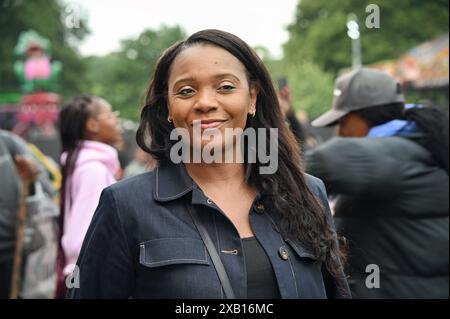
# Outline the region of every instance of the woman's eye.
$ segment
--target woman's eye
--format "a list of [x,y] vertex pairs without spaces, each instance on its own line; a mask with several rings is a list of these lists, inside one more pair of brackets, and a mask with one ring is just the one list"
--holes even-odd
[[222,91],[229,92],[235,89],[235,87],[231,85],[222,85],[219,89]]
[[190,88],[186,88],[181,90],[177,93],[177,95],[184,96],[188,96],[194,93],[194,90]]

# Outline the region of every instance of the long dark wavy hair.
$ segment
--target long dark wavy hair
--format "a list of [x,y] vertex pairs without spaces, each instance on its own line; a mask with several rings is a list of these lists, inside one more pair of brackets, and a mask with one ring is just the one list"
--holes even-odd
[[[263,166],[257,159],[257,163],[244,163],[246,182],[264,195],[264,206],[270,207],[280,215],[281,219],[280,231],[282,235],[296,238],[300,243],[315,254],[317,258],[325,262],[328,271],[336,280],[343,273],[339,262],[343,257],[338,246],[336,233],[328,223],[325,209],[313,194],[308,187],[301,158],[301,152],[294,136],[285,124],[278,101],[276,92],[268,72],[263,63],[254,51],[241,39],[229,33],[217,30],[204,30],[194,34],[184,41],[176,43],[166,50],[157,62],[151,83],[146,96],[145,105],[142,110],[140,124],[137,134],[137,142],[140,147],[159,161],[170,161],[170,149],[175,141],[170,141],[170,133],[174,126],[167,121],[168,113],[167,101],[169,72],[174,59],[184,50],[192,46],[206,44],[213,45],[224,49],[237,58],[246,68],[250,87],[256,87],[259,92],[256,105],[257,112],[254,118],[248,117],[246,125],[255,129],[266,128],[267,136],[270,128],[278,128],[279,165],[277,171],[273,174],[259,174],[259,167]],[[270,140],[268,135],[266,141],[268,150]]]

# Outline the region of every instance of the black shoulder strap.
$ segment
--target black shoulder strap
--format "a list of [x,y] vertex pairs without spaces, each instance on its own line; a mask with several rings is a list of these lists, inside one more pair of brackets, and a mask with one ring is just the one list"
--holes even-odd
[[210,256],[217,273],[223,289],[225,294],[226,299],[236,299],[234,292],[231,285],[230,281],[223,264],[211,239],[207,231],[203,225],[195,209],[193,209],[188,203],[186,206],[201,237],[203,241]]

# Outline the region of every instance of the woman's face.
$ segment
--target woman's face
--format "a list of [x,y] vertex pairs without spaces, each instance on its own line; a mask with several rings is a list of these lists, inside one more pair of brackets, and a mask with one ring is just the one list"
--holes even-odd
[[[256,104],[257,92],[255,88],[250,88],[248,81],[245,67],[237,58],[224,49],[212,45],[203,44],[193,46],[183,51],[176,57],[171,66],[168,82],[168,111],[175,127],[188,129],[193,143],[197,137],[193,135],[193,122],[201,119],[201,132],[208,130],[220,130],[221,135],[225,137],[225,128],[245,128],[248,115],[256,111]],[[214,139],[214,144],[221,143],[220,147],[225,148],[225,140],[218,141]],[[202,139],[201,141],[197,141],[202,147],[211,141]]]
[[89,119],[87,123],[87,130],[89,138],[106,144],[113,145],[113,146],[121,142],[122,138],[122,131],[119,118],[119,113],[112,111],[111,105],[106,101],[97,97],[94,101],[92,109],[92,114]]

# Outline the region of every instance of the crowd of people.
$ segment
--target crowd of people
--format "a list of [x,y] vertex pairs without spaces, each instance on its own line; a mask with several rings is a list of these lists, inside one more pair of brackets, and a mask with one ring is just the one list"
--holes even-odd
[[[103,98],[87,94],[76,96],[61,108],[58,124],[62,150],[59,164],[54,162],[11,132],[0,129],[0,298],[237,298],[241,299],[356,298],[448,298],[449,270],[448,115],[432,106],[407,104],[400,85],[387,73],[362,67],[337,77],[331,110],[311,122],[316,127],[336,126],[336,137],[318,145],[309,142],[308,131],[295,115],[290,91],[286,83],[276,89],[264,64],[252,48],[235,35],[217,30],[203,30],[168,48],[158,60],[141,113],[140,124],[136,134],[137,147],[133,163],[122,168],[118,151],[123,144],[119,113]],[[277,129],[277,170],[271,174],[261,174],[259,170],[265,163],[256,151],[256,160],[234,139],[213,140],[215,146],[223,150],[232,150],[236,158],[231,162],[173,162],[174,131],[185,129],[190,135],[190,155],[209,146],[208,141],[194,134],[196,120],[201,122],[201,132],[223,132],[227,129],[251,129],[264,130]],[[272,142],[258,136],[254,147]]]

